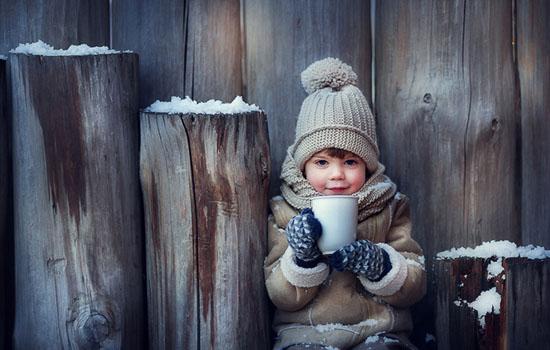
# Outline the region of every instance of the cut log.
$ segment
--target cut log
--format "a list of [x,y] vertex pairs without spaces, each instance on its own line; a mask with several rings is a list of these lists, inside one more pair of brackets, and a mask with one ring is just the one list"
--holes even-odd
[[141,349],[145,342],[145,307],[142,254],[143,242],[142,212],[139,182],[139,139],[137,75],[138,67],[137,54],[119,54],[87,56],[53,57],[11,54],[10,61],[13,112],[14,178],[14,207],[16,314],[13,346],[17,349],[66,349],[119,348]]
[[159,349],[197,348],[208,349],[266,349],[270,348],[269,315],[262,268],[267,248],[266,224],[268,195],[269,153],[266,116],[258,111],[235,115],[173,115],[142,112],[141,178],[145,204],[150,338],[150,348]]
[[[488,279],[487,266],[494,260],[475,258],[462,258],[449,260],[435,260],[436,290],[436,321],[438,349],[544,349],[550,341],[550,335],[547,330],[550,323],[550,307],[545,297],[550,295],[550,259],[538,260],[530,260],[523,258],[512,258],[502,259],[503,271],[493,278]],[[483,292],[494,288],[501,298],[499,313],[488,313],[481,322],[477,311],[468,306]]]
[[12,198],[11,194],[12,190],[11,170],[10,129],[10,121],[8,117],[7,104],[7,88],[6,61],[0,58],[0,285],[3,286],[0,290],[0,347],[5,349],[10,348],[11,336],[11,329],[13,321],[13,239],[13,233],[11,225],[12,219]]

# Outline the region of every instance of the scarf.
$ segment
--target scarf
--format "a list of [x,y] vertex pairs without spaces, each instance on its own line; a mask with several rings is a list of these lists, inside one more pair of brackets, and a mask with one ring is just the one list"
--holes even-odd
[[[360,190],[352,195],[358,197],[358,221],[361,222],[367,218],[382,211],[394,196],[396,192],[396,185],[384,174],[385,168],[381,163],[378,163],[378,167],[374,174],[370,176]],[[288,151],[284,163],[283,161],[281,176],[282,181],[281,190],[282,195],[287,202],[293,207],[300,210],[311,206],[310,202],[311,198],[324,195],[315,190],[296,166],[296,162]]]

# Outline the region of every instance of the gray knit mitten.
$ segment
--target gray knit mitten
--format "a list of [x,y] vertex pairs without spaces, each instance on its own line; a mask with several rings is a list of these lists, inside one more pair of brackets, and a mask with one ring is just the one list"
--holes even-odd
[[298,266],[308,268],[315,267],[321,255],[321,253],[317,245],[317,241],[321,235],[322,231],[322,227],[319,221],[315,218],[311,208],[305,208],[297,215],[291,219],[286,228],[286,233],[289,246],[292,248],[295,254],[295,261]]
[[390,271],[392,267],[388,253],[383,249],[368,240],[360,240],[352,243],[341,248],[332,254],[330,258],[330,265],[339,271],[348,270],[356,274],[360,274],[372,281],[379,281]]

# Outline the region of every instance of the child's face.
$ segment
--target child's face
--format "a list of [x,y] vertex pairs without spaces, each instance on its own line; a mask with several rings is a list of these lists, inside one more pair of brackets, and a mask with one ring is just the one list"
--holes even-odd
[[364,184],[366,180],[366,165],[360,157],[348,151],[343,158],[331,156],[327,150],[323,150],[313,155],[305,164],[305,177],[317,192],[327,195],[349,195],[358,191]]

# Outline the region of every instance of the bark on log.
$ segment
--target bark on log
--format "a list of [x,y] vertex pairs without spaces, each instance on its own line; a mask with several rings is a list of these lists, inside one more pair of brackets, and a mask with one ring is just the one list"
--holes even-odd
[[10,133],[10,121],[8,117],[7,102],[7,86],[6,61],[0,58],[0,285],[3,286],[0,290],[0,347],[5,349],[10,348],[13,319],[13,241],[12,218],[12,195]]
[[[491,260],[487,259],[461,258],[449,260],[435,260],[437,298],[436,303],[436,337],[439,349],[534,349],[545,348],[550,341],[548,330],[550,323],[550,306],[545,297],[550,295],[550,259],[538,260],[530,260],[522,258],[511,258],[503,259],[503,272],[488,281],[487,274],[487,267]],[[476,311],[466,305],[476,299],[482,291],[490,290],[493,286],[501,296],[500,314],[486,314],[485,319],[485,327],[481,327]]]
[[150,348],[161,349],[195,348],[254,349],[270,348],[269,314],[262,267],[267,247],[266,237],[267,197],[269,170],[269,150],[266,118],[264,114],[255,112],[229,116],[217,115],[172,115],[141,112],[141,178],[145,204],[150,334]]
[[143,348],[145,341],[145,305],[142,263],[143,235],[141,202],[138,178],[139,164],[138,97],[137,84],[138,58],[135,54],[59,57],[27,56],[20,53],[9,57],[13,98],[15,255],[16,275],[16,319],[13,344],[16,349],[42,349]]

